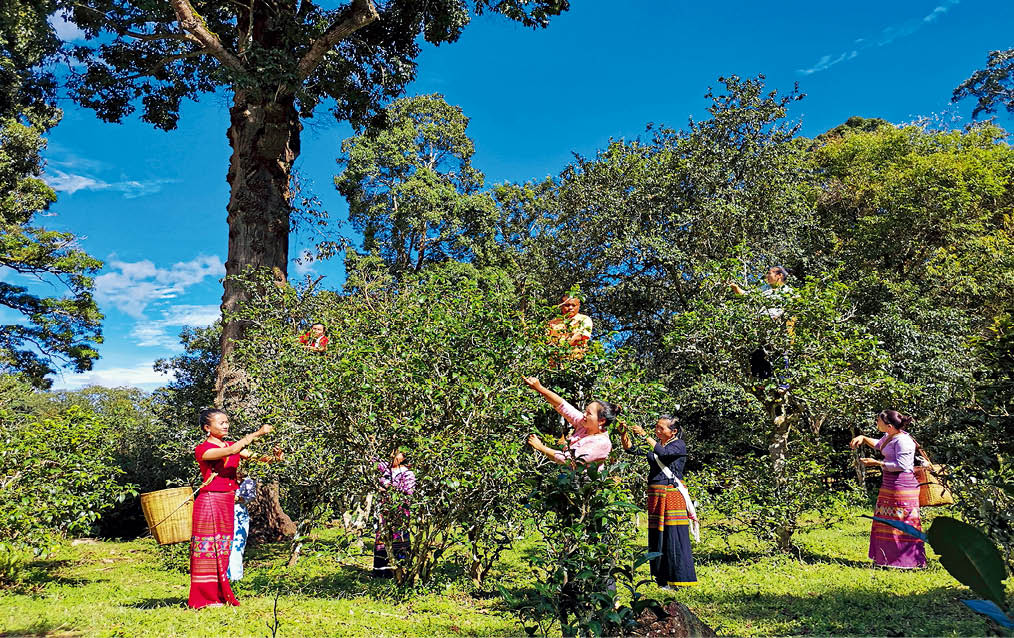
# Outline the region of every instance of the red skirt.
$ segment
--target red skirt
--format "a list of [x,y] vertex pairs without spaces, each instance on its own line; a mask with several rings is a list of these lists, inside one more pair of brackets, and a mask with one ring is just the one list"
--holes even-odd
[[192,608],[200,608],[215,604],[240,605],[231,589],[227,575],[233,534],[235,492],[201,492],[197,497],[194,505],[190,563],[191,583],[188,606]]

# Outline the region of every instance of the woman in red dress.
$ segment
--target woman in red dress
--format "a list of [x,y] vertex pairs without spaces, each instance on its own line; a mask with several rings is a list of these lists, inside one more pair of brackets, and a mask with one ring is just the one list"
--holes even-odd
[[[241,458],[254,458],[253,454],[245,448],[256,439],[271,432],[273,428],[267,424],[234,443],[225,440],[229,429],[229,418],[226,412],[215,408],[201,411],[199,418],[201,426],[208,434],[207,439],[195,448],[195,455],[200,468],[203,484],[194,503],[191,548],[191,583],[188,606],[194,608],[239,604],[232,591],[227,576],[232,541],[235,494],[238,487],[236,474]],[[263,462],[282,461],[282,451],[276,447],[272,456],[261,456],[254,459]]]
[[325,353],[327,349],[328,339],[325,326],[320,323],[313,323],[309,331],[299,337],[299,341],[303,348],[312,351]]

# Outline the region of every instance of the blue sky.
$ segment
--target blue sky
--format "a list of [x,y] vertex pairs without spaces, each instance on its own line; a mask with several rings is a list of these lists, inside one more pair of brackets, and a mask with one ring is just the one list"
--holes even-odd
[[[766,75],[769,88],[788,91],[796,81],[807,97],[792,110],[806,136],[818,134],[854,115],[907,122],[924,115],[960,123],[971,114],[972,104],[949,105],[952,89],[985,63],[987,51],[1013,47],[1014,3],[979,0],[916,0],[837,3],[740,1],[705,3],[670,0],[631,4],[590,0],[574,0],[572,9],[543,31],[529,31],[493,15],[476,19],[457,44],[423,48],[417,80],[406,90],[410,94],[439,92],[471,118],[469,131],[478,148],[473,163],[487,174],[487,182],[522,181],[558,173],[575,153],[590,154],[613,138],[636,138],[650,121],[681,128],[689,116],[704,117],[704,93],[722,75]],[[90,373],[58,375],[54,387],[75,388],[92,383],[153,388],[165,381],[151,370],[153,360],[179,352],[177,334],[184,325],[207,325],[218,315],[227,237],[225,213],[228,191],[225,175],[230,151],[226,137],[228,96],[215,93],[185,107],[179,130],[165,134],[134,118],[120,125],[102,124],[88,111],[65,104],[65,117],[49,138],[47,177],[60,196],[41,224],[79,234],[82,248],[106,263],[95,283],[97,299],[106,316],[101,356]],[[340,143],[352,130],[323,112],[303,129],[303,153],[296,166],[337,224],[345,220],[347,207],[331,184]],[[340,287],[343,278],[340,256],[331,262],[291,265],[290,277],[325,275],[325,286]],[[312,231],[300,230],[292,238],[292,257],[316,243]],[[73,25],[58,26],[73,35]]]

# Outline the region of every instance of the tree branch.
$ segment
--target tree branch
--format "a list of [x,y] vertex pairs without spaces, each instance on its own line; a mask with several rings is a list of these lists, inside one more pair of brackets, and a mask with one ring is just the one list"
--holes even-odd
[[305,79],[317,68],[322,61],[325,54],[330,50],[340,41],[358,30],[379,19],[379,14],[372,0],[353,0],[351,6],[318,38],[313,42],[309,50],[298,63],[297,72],[300,79]]
[[182,28],[199,41],[204,48],[224,65],[236,71],[244,70],[244,66],[240,60],[226,49],[217,35],[208,29],[204,20],[193,8],[188,0],[170,0],[171,5]]
[[122,78],[123,79],[129,81],[143,77],[150,76],[152,72],[158,68],[179,60],[211,54],[213,53],[207,49],[199,49],[191,52],[163,57],[144,67],[147,70]]
[[108,27],[118,35],[130,37],[142,41],[175,40],[194,42],[200,44],[198,40],[189,34],[185,33],[180,33],[160,32],[149,34],[135,32],[127,29],[120,24],[113,18],[104,12],[79,2],[75,2],[74,6],[101,16],[106,22]]

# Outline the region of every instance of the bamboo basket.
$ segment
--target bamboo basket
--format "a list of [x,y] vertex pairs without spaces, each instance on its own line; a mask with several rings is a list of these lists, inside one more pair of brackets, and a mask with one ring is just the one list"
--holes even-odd
[[189,487],[178,487],[145,493],[140,496],[142,510],[151,533],[160,545],[190,542],[192,530],[193,490]]

